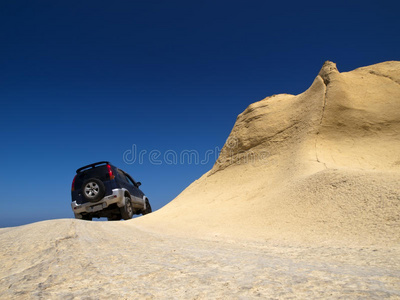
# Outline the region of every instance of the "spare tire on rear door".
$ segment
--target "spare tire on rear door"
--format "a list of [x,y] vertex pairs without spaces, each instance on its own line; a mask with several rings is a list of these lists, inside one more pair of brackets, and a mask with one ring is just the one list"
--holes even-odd
[[91,202],[96,202],[103,198],[105,194],[105,187],[102,181],[98,179],[94,178],[92,178],[85,181],[82,186],[82,193],[84,198]]

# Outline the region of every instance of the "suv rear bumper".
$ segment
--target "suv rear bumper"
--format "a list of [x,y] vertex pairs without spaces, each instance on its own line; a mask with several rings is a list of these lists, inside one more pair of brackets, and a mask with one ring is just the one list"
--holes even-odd
[[118,207],[121,207],[125,205],[124,189],[113,189],[111,195],[107,196],[95,203],[89,202],[83,204],[79,204],[75,201],[72,202],[71,205],[73,211],[75,215],[79,218],[81,218],[81,214],[84,213],[93,213],[99,211],[100,211],[106,208],[110,205],[116,203]]

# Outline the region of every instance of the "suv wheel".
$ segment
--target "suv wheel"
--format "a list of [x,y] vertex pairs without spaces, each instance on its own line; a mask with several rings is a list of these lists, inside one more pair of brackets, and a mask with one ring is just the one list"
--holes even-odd
[[93,178],[86,180],[83,184],[82,189],[82,193],[85,199],[86,199],[91,202],[96,202],[103,198],[105,194],[105,187],[102,181],[98,179],[94,178]]
[[146,198],[146,209],[142,211],[142,215],[145,215],[152,212],[152,209],[150,204],[148,200]]
[[125,197],[125,204],[124,206],[120,208],[122,218],[125,220],[128,220],[132,218],[133,214],[133,209],[132,205],[131,200],[129,197]]

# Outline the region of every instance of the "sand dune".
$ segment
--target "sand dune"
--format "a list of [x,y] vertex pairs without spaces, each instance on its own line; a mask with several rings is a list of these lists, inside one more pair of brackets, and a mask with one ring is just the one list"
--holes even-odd
[[274,95],[251,105],[239,116],[214,167],[182,192],[176,199],[160,210],[135,220],[116,222],[89,222],[69,219],[46,221],[18,227],[0,229],[0,299],[244,299],[251,298],[274,299],[311,298],[350,299],[400,299],[400,62],[387,62],[340,74],[334,63],[326,62],[308,90],[299,95]]

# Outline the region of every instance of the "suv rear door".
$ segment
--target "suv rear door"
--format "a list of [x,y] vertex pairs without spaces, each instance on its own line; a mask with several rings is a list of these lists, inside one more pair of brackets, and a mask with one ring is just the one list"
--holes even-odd
[[85,181],[91,178],[96,178],[102,181],[106,189],[105,196],[112,194],[112,189],[115,188],[115,184],[113,180],[110,179],[107,164],[106,164],[78,172],[75,177],[73,184],[72,201],[76,201],[80,205],[89,201],[82,196],[83,191],[82,190],[82,186]]

